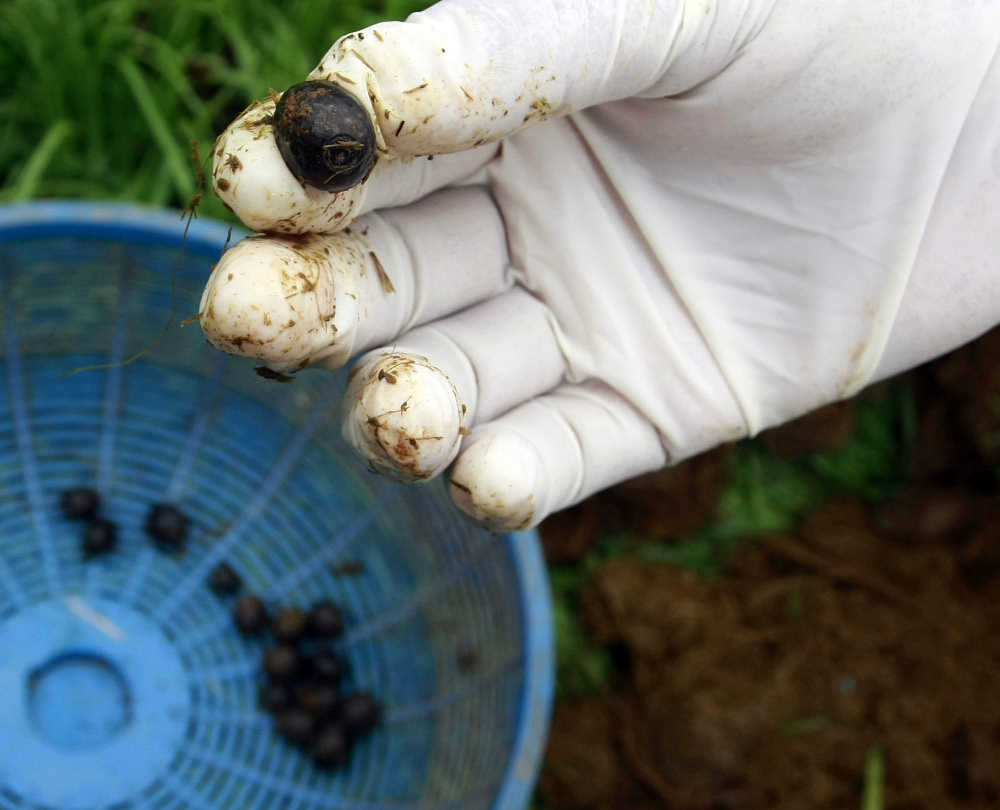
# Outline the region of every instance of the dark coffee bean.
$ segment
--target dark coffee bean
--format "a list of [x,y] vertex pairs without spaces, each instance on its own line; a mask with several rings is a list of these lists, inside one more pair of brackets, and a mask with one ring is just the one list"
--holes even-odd
[[476,668],[479,658],[475,650],[467,647],[463,647],[456,652],[456,664],[459,671],[463,673],[470,673]]
[[240,577],[232,567],[227,562],[220,562],[213,570],[209,576],[208,585],[211,590],[220,595],[232,595],[238,593],[242,586],[242,581]]
[[352,577],[359,576],[365,572],[365,566],[363,562],[354,560],[349,560],[342,563],[329,565],[328,569],[333,576],[338,577]]
[[294,704],[294,696],[292,690],[288,685],[280,683],[268,683],[261,687],[259,695],[259,704],[262,709],[271,713],[276,713],[288,708]]
[[146,519],[145,528],[150,537],[161,546],[172,549],[181,547],[188,536],[189,526],[189,518],[176,507],[170,504],[157,504],[151,507]]
[[324,768],[336,768],[344,764],[347,760],[350,748],[349,738],[343,727],[337,723],[323,726],[316,736],[310,750],[314,763],[318,766]]
[[381,706],[370,693],[363,692],[345,696],[341,699],[337,708],[337,716],[349,734],[356,736],[370,731],[379,721],[381,714]]
[[306,682],[298,685],[296,689],[297,704],[312,715],[320,718],[330,716],[339,705],[339,690],[335,685],[316,682]]
[[267,629],[269,621],[267,609],[259,597],[252,595],[246,595],[237,600],[234,607],[234,617],[237,628],[243,635],[260,635]]
[[272,624],[272,630],[277,640],[284,642],[298,642],[306,632],[308,622],[306,614],[298,608],[282,608],[277,613]]
[[107,553],[113,550],[117,544],[117,533],[115,524],[107,520],[95,519],[90,522],[85,529],[82,546],[85,555],[91,557]]
[[342,658],[331,651],[324,650],[316,653],[309,657],[306,662],[306,667],[312,678],[318,681],[337,685],[346,673],[346,664]]
[[301,666],[301,657],[296,647],[286,644],[281,644],[267,650],[264,656],[264,668],[269,677],[275,681],[287,681],[292,679],[299,673]]
[[320,638],[334,638],[340,636],[343,632],[343,618],[340,609],[331,602],[326,601],[315,604],[308,615],[308,631],[309,635]]
[[278,733],[290,742],[298,745],[309,744],[316,728],[316,722],[312,715],[299,708],[294,707],[280,711],[276,717],[276,726]]
[[88,519],[94,517],[98,510],[100,503],[99,495],[94,489],[82,487],[67,490],[61,493],[60,500],[60,506],[64,515],[71,519]]
[[296,178],[317,188],[332,192],[343,191],[364,181],[374,165],[376,157],[374,128],[368,114],[354,96],[333,82],[318,80],[298,84],[286,89],[277,104],[274,115],[274,133],[276,145],[287,167]]

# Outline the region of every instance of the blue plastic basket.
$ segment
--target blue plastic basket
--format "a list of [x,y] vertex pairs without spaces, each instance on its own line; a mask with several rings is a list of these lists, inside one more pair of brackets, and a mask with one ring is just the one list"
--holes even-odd
[[[195,221],[182,253],[183,223],[176,214],[115,205],[45,203],[0,208],[0,268],[4,394],[0,403],[0,808],[138,808],[218,810],[391,810],[395,808],[522,808],[527,805],[544,747],[553,689],[552,633],[547,581],[535,533],[493,535],[470,527],[450,510],[443,486],[404,487],[371,475],[347,451],[339,436],[338,407],[346,375],[306,370],[288,385],[259,378],[248,363],[208,347],[196,324],[181,328],[180,321],[196,313],[203,285],[228,236],[225,225]],[[230,603],[208,590],[205,577],[220,560],[229,561],[250,588],[275,604],[300,604],[330,597],[345,608],[348,630],[338,645],[350,664],[350,687],[372,691],[384,705],[384,723],[355,749],[347,769],[327,774],[271,732],[271,718],[256,706],[262,642],[248,641],[234,631]],[[80,551],[81,527],[60,515],[59,492],[81,484],[98,488],[105,515],[119,525],[118,551],[86,561]],[[192,517],[192,533],[184,554],[168,555],[152,547],[141,528],[150,503],[174,501]],[[130,365],[65,375],[79,366],[120,361],[152,345],[150,352]]]

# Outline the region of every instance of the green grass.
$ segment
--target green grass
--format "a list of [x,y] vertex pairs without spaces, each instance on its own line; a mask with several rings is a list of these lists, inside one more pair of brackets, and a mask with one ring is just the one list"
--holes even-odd
[[[191,140],[198,140],[200,157],[207,168],[210,147],[220,130],[253,99],[303,79],[339,35],[384,19],[399,19],[430,3],[411,0],[357,0],[335,3],[328,0],[4,0],[0,5],[0,203],[46,198],[108,199],[183,208],[196,192],[196,175],[191,156]],[[200,213],[230,222],[236,221],[211,194],[206,194]]]
[[814,454],[793,462],[777,458],[759,441],[743,441],[737,447],[728,484],[721,497],[716,521],[677,543],[642,543],[636,552],[650,561],[675,563],[692,569],[705,576],[716,576],[722,573],[741,542],[748,538],[792,529],[804,515],[834,495],[852,494],[868,501],[882,501],[898,488],[907,446],[913,434],[913,405],[911,392],[900,384],[876,394],[861,395],[857,402],[857,423],[854,431],[841,448],[831,452]]
[[615,671],[610,651],[605,647],[591,640],[579,622],[578,613],[581,592],[595,571],[605,562],[627,552],[627,539],[618,535],[606,539],[579,564],[550,567],[550,574],[556,647],[557,672],[556,677],[558,697],[582,696],[599,693],[608,683]]
[[883,810],[884,804],[884,790],[885,772],[883,752],[879,747],[871,747],[867,753],[864,768],[864,777],[861,810]]

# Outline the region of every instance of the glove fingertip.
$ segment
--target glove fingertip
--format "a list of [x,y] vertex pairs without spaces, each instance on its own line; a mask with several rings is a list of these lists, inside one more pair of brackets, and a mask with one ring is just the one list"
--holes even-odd
[[520,531],[534,527],[547,515],[544,510],[546,501],[542,463],[537,451],[525,440],[513,432],[492,432],[476,436],[475,431],[453,466],[450,482],[450,494],[457,507],[483,527],[496,532]]

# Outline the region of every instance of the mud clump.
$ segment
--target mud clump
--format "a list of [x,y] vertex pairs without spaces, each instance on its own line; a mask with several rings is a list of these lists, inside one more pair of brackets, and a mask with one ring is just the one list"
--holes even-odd
[[[724,575],[708,580],[682,568],[626,554],[602,560],[581,591],[578,619],[591,643],[625,651],[628,666],[598,694],[559,700],[539,789],[547,810],[666,810],[860,807],[865,757],[876,746],[885,754],[885,807],[889,810],[975,810],[1000,807],[1000,632],[1000,407],[1000,329],[906,376],[915,406],[897,488],[877,502],[846,494],[826,500],[790,529],[743,542]],[[577,506],[578,524],[563,516],[542,526],[550,560],[579,559],[607,533],[642,525],[652,538],[674,537],[688,529],[665,518],[657,528],[654,515],[672,496],[679,505],[689,493],[716,491],[706,458],[659,478],[660,490],[642,481],[651,502],[636,501],[637,481]],[[762,438],[778,456],[797,457],[834,448],[850,434],[854,407],[846,402]],[[711,519],[711,497],[692,497],[692,521],[699,525]]]

